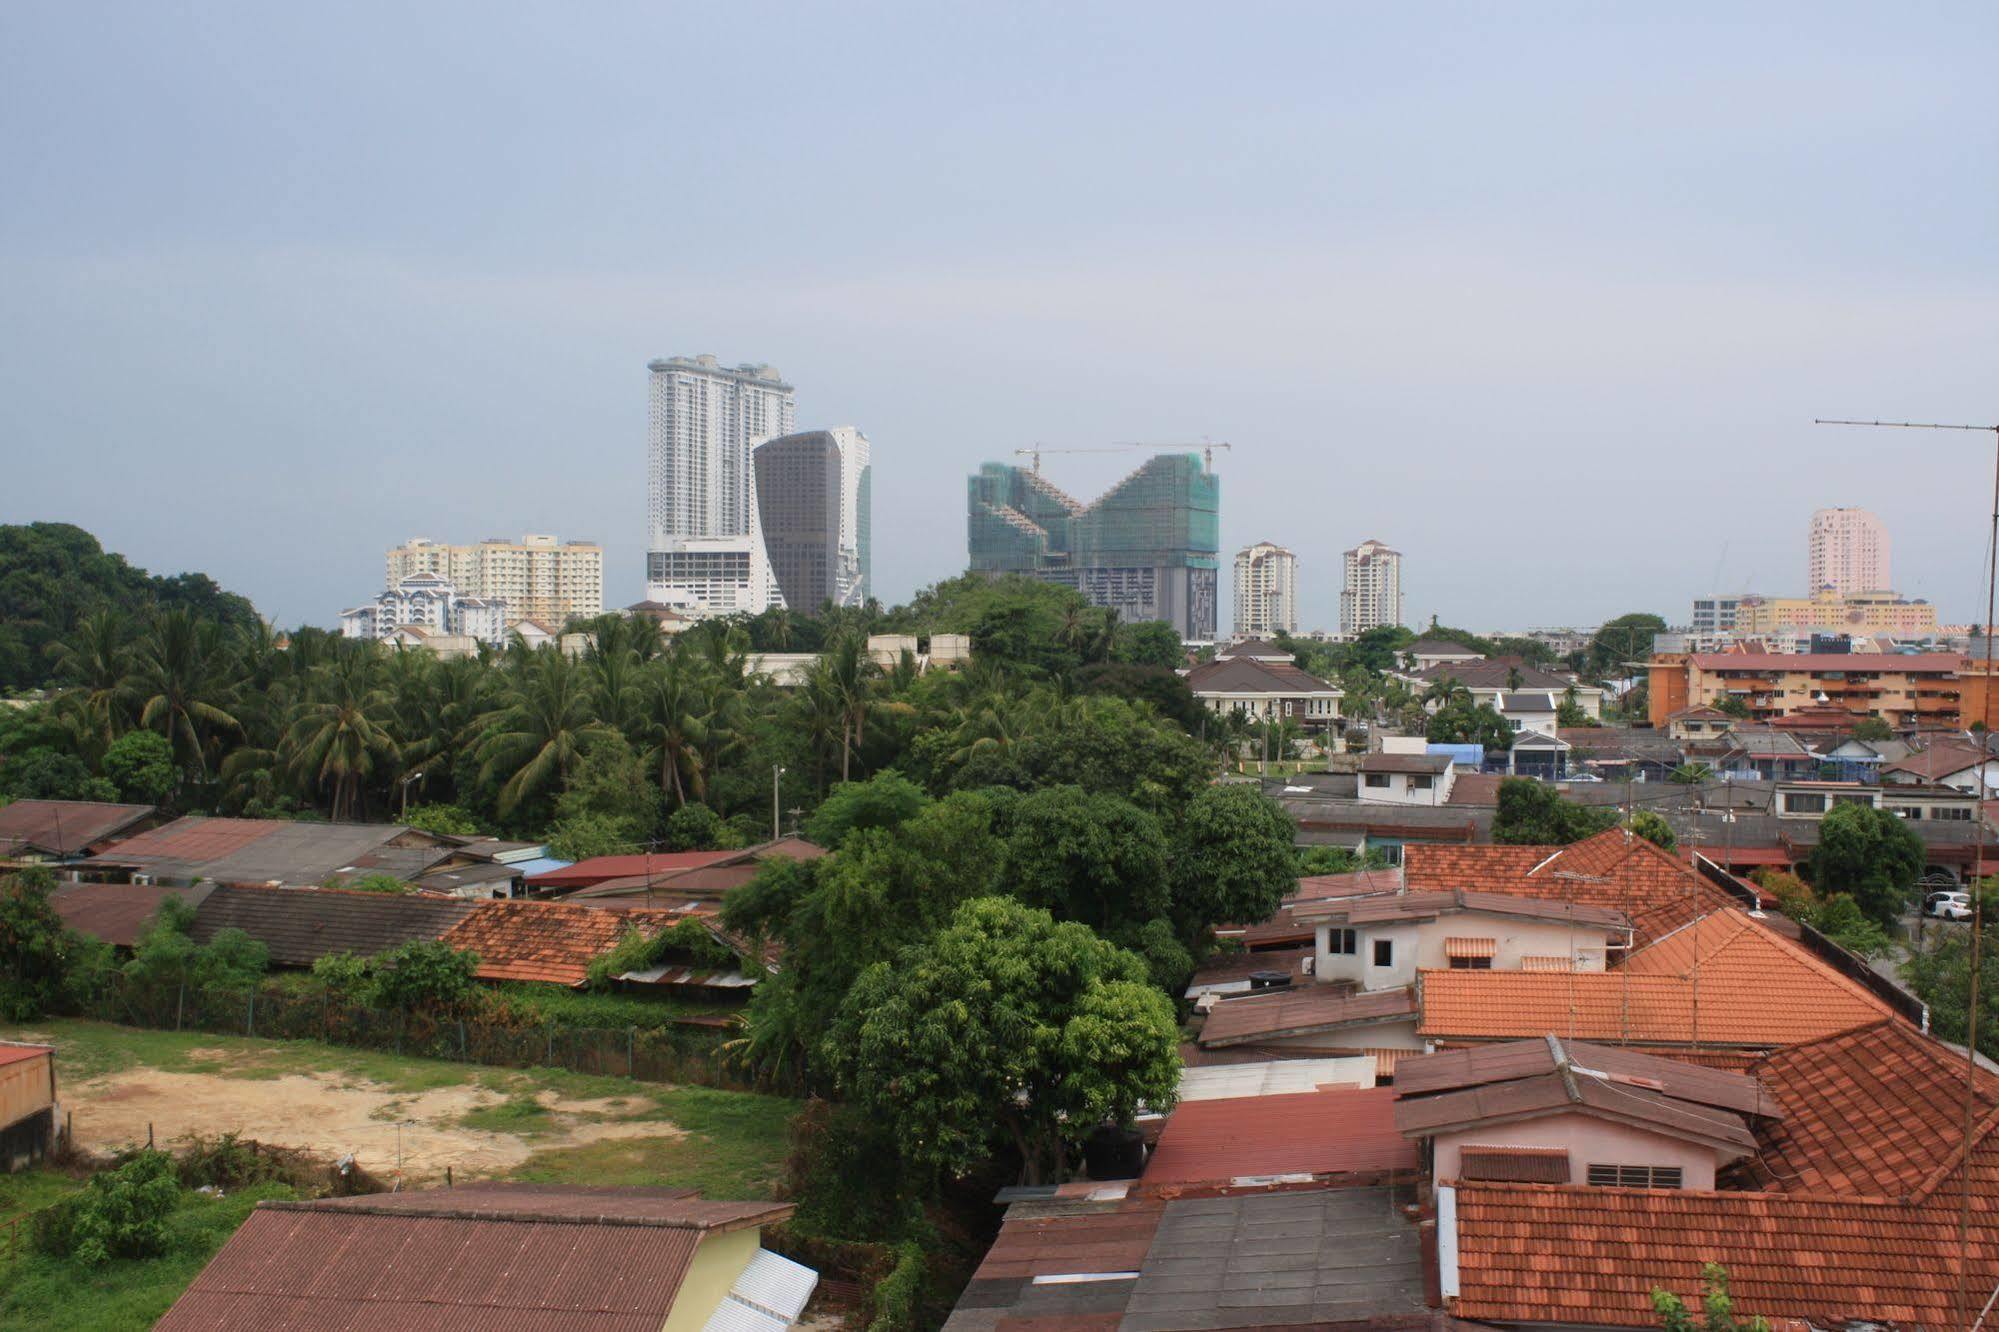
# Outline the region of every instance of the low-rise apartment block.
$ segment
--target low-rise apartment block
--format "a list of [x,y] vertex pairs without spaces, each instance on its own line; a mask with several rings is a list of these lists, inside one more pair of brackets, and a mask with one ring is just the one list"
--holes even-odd
[[553,535],[528,534],[517,541],[495,538],[468,545],[440,544],[419,536],[386,553],[386,586],[392,588],[413,575],[428,574],[444,578],[464,596],[506,601],[510,615],[538,620],[560,628],[570,618],[591,618],[603,613],[603,550],[599,544],[579,541],[563,542]]

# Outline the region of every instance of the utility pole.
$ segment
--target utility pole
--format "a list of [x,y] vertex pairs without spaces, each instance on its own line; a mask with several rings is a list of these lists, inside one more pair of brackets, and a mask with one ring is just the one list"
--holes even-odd
[[783,766],[773,765],[772,805],[772,841],[776,842],[782,838],[780,821],[781,813],[780,779],[786,770]]
[[[1977,1052],[1982,914],[1978,884],[1983,878],[1984,839],[1982,802],[1989,789],[1991,754],[1988,736],[1981,740],[1979,791],[1981,806],[1974,821],[1979,836],[1974,848],[1963,1125],[1963,1144],[1958,1169],[1962,1186],[1957,1279],[1954,1304],[1957,1326],[1970,1326],[1969,1238],[1972,1198],[1970,1158],[1976,1121]],[[1995,600],[1999,600],[1999,424],[1983,425],[1817,419],[1813,424],[1889,428],[1970,431],[1993,434],[1995,447],[1993,501],[1987,551],[1987,611],[1982,627],[1984,681],[1980,696],[1989,714],[1992,679]]]

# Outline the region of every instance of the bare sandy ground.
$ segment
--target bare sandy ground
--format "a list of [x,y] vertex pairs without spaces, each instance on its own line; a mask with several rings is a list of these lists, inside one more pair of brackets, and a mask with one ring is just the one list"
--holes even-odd
[[146,1142],[149,1127],[160,1145],[233,1131],[246,1140],[309,1150],[333,1159],[351,1154],[370,1172],[387,1178],[400,1166],[408,1184],[442,1179],[448,1166],[456,1179],[502,1175],[538,1151],[618,1138],[683,1136],[681,1130],[664,1121],[615,1119],[645,1108],[641,1099],[565,1100],[545,1091],[536,1098],[552,1112],[521,1133],[468,1127],[459,1122],[467,1112],[502,1102],[505,1096],[476,1084],[405,1093],[339,1073],[288,1074],[267,1080],[139,1069],[112,1073],[66,1086],[61,1094],[80,1146],[101,1151]]

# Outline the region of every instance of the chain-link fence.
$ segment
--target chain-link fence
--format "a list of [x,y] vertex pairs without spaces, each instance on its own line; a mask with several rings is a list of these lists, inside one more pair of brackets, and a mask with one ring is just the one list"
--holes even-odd
[[268,986],[247,990],[204,990],[184,984],[147,988],[119,977],[79,1009],[78,1015],[132,1026],[282,1039],[305,1039],[369,1050],[510,1068],[550,1068],[663,1083],[687,1083],[731,1090],[787,1093],[791,1090],[733,1068],[722,1050],[729,1029],[709,1023],[677,1022],[654,1027],[596,1028],[555,1025],[498,1024],[419,1011],[378,1009]]

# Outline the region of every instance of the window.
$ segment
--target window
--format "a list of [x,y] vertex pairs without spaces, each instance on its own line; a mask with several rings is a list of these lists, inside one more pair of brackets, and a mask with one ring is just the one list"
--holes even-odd
[[1357,952],[1357,941],[1356,930],[1349,928],[1330,928],[1328,934],[1328,954],[1352,956]]
[[1458,970],[1492,970],[1492,957],[1451,957],[1448,963],[1449,969]]
[[1431,790],[1434,786],[1434,778],[1429,775],[1414,775],[1409,778],[1409,785],[1412,790]]
[[1826,796],[1818,793],[1794,793],[1786,793],[1785,800],[1787,811],[1793,813],[1824,813],[1826,806]]
[[1972,817],[1972,811],[1962,807],[1937,807],[1932,809],[1932,817],[1938,820],[1953,821],[1970,821]]
[[1373,965],[1377,967],[1390,967],[1394,965],[1394,945],[1392,940],[1386,939],[1378,939],[1373,942]]
[[1591,1186],[1678,1189],[1682,1187],[1682,1170],[1678,1167],[1602,1164],[1589,1164],[1587,1171],[1587,1181]]
[[1369,788],[1386,788],[1391,784],[1388,775],[1380,773],[1369,773],[1364,775],[1364,785]]

